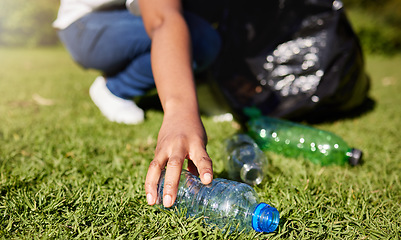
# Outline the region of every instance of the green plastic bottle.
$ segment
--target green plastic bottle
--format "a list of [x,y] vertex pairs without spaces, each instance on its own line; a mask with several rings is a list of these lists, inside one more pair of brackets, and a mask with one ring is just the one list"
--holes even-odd
[[354,148],[349,147],[347,143],[340,137],[328,131],[321,130],[313,127],[285,120],[262,116],[259,111],[252,108],[244,111],[251,118],[247,123],[248,133],[255,141],[263,151],[269,151],[281,154],[285,156],[294,158],[301,157],[307,159],[316,164],[326,165],[330,165],[334,164],[341,165],[348,163],[354,166],[361,162],[362,155],[362,151]]

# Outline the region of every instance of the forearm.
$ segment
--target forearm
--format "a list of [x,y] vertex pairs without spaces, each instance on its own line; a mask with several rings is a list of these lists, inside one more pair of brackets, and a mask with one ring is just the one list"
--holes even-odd
[[198,115],[198,107],[195,88],[194,79],[192,72],[191,45],[189,31],[184,18],[180,12],[175,10],[167,10],[156,20],[152,19],[153,23],[148,24],[148,32],[152,40],[152,48],[151,53],[152,65],[152,69],[157,89],[164,111],[166,115],[174,114]]
[[[172,19],[165,20],[162,26],[154,32],[152,40],[152,68],[156,84],[163,107],[166,113],[177,109],[177,106],[182,107],[187,111],[198,111],[197,105],[195,87],[191,67],[190,44],[188,31],[186,26],[184,20],[177,16],[173,16]],[[172,34],[171,28],[175,30],[177,33]]]
[[[184,18],[180,14],[175,14],[165,19],[163,24],[153,32],[152,39],[152,67],[156,85],[161,103],[164,111],[164,120],[170,124],[177,124],[175,130],[178,134],[181,130],[190,129],[196,135],[203,136],[202,140],[206,143],[206,137],[200,117],[199,112],[194,80],[192,72],[191,60],[190,43],[189,33]],[[159,135],[164,137],[164,134]]]

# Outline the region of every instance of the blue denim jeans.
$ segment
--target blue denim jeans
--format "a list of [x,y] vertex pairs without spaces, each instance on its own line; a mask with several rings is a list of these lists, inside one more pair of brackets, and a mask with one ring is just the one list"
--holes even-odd
[[[142,95],[155,86],[150,61],[150,53],[151,41],[144,28],[142,18],[132,15],[126,10],[116,10],[114,11],[103,11],[90,13],[72,24],[66,29],[59,31],[59,37],[75,61],[85,68],[96,69],[101,71],[107,77],[107,86],[112,93],[122,98],[127,99]],[[204,20],[193,14],[186,12],[184,16],[190,30],[194,71],[201,71],[208,67],[215,59],[220,49],[221,41],[217,32]]]

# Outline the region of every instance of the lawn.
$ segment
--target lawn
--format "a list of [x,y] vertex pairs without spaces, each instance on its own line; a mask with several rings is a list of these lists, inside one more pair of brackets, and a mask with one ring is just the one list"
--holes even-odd
[[[279,228],[274,233],[264,234],[254,232],[229,234],[202,225],[200,219],[188,219],[147,205],[144,190],[144,181],[148,165],[152,159],[157,137],[163,114],[157,106],[145,105],[147,121],[137,126],[128,126],[108,122],[90,100],[87,90],[98,73],[91,71],[85,71],[75,65],[63,48],[37,49],[0,49],[0,236],[5,239],[166,239],[340,239],[396,239],[401,237],[401,184],[400,180],[401,162],[400,138],[401,120],[401,56],[386,57],[378,56],[366,56],[367,68],[372,80],[371,98],[373,103],[371,109],[356,116],[315,124],[319,128],[331,131],[341,136],[351,145],[364,151],[364,164],[358,167],[340,166],[321,167],[298,159],[270,156],[270,170],[265,181],[255,189],[262,200],[274,206],[280,211],[281,217]],[[226,177],[223,166],[223,140],[239,130],[235,122],[214,122],[211,116],[204,115],[203,120],[209,137],[208,152],[214,161],[215,177]],[[201,100],[206,98],[202,93]]]

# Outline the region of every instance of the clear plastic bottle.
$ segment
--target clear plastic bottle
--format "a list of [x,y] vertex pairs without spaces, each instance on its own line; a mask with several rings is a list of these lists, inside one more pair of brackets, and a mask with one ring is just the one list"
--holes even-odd
[[[224,230],[227,229],[231,232],[235,230],[241,231],[243,230],[248,231],[252,229],[259,232],[272,232],[277,228],[279,221],[279,212],[274,208],[265,203],[259,203],[257,195],[253,188],[246,184],[224,179],[214,179],[211,184],[207,185],[202,184],[199,178],[184,169],[181,175],[176,201],[171,209],[177,208],[178,211],[186,213],[186,217],[203,217],[205,223],[212,227],[217,227]],[[157,204],[162,204],[163,200],[164,172],[163,170],[158,186],[158,193]]]
[[267,158],[263,151],[259,147],[253,139],[249,135],[239,133],[234,135],[226,140],[226,148],[225,167],[228,173],[229,178],[233,180],[240,181],[244,182],[250,185],[257,185],[261,183],[266,173],[268,162]]
[[248,133],[256,142],[263,151],[270,151],[282,154],[289,157],[302,157],[309,160],[314,163],[324,165],[330,165],[334,164],[341,165],[348,163],[354,166],[361,162],[362,152],[363,151],[349,147],[347,143],[340,137],[328,131],[321,130],[313,127],[289,121],[263,116],[248,112],[248,116],[252,117],[247,123]]

